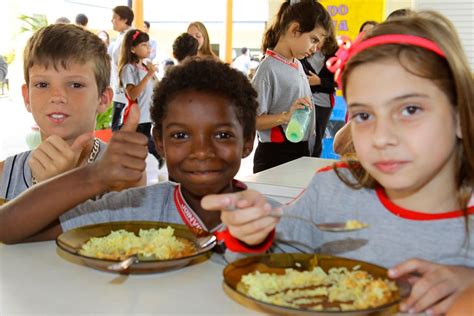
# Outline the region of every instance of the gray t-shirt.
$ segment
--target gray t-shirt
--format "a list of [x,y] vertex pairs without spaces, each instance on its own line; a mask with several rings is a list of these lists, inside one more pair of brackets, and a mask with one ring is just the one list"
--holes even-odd
[[[324,65],[325,59],[325,57],[321,52],[320,50],[307,58],[307,60],[314,70],[318,73],[320,72]],[[314,92],[312,95],[312,99],[313,103],[315,106],[326,107],[331,107],[331,101],[330,94],[326,93],[318,92]]]
[[[340,180],[333,170],[317,172],[303,195],[285,208],[285,212],[308,218],[317,223],[346,221],[354,218],[369,225],[367,229],[344,233],[321,232],[309,223],[284,217],[277,227],[276,241],[273,251],[298,252],[298,251],[324,253],[371,262],[386,267],[390,267],[403,261],[415,257],[443,264],[459,265],[474,267],[474,232],[472,231],[474,222],[474,203],[470,207],[470,233],[466,241],[465,225],[464,218],[461,211],[441,214],[428,214],[400,208],[389,200],[382,189],[373,190],[367,189],[354,190],[349,187]],[[348,169],[341,169],[345,174],[349,174]]]
[[[157,82],[151,78],[147,83],[144,89],[138,97],[137,102],[140,108],[140,123],[147,123],[151,122],[150,110],[150,106],[152,99],[154,84]],[[123,69],[121,78],[122,80],[123,88],[130,84],[136,86],[141,82],[148,72],[143,65],[133,64],[126,64]]]
[[[4,162],[3,172],[0,181],[0,197],[9,200],[14,198],[33,185],[32,182],[32,173],[28,164],[32,151],[26,151],[6,158]],[[100,158],[104,152],[106,145],[103,141],[99,141],[99,150],[96,159]]]
[[[252,81],[252,84],[258,94],[258,98],[259,106],[257,110],[257,115],[268,114],[277,114],[288,110],[291,106],[298,98],[311,97],[312,94],[307,77],[301,64],[297,59],[293,64],[288,64],[273,56],[268,54],[260,64]],[[257,132],[260,142],[271,142],[270,134],[272,130],[260,130]],[[314,133],[315,115],[313,110],[312,120],[303,141],[314,137]],[[287,125],[283,124],[283,129],[286,130]]]
[[115,41],[110,44],[108,48],[108,52],[111,58],[111,85],[114,92],[113,101],[119,102],[127,104],[127,100],[123,89],[121,89],[119,82],[118,65],[120,52],[125,34],[130,28],[119,33]]
[[[181,194],[179,184],[172,182],[163,182],[151,186],[127,189],[120,192],[112,192],[105,195],[100,199],[95,201],[89,200],[84,203],[79,205],[60,216],[60,221],[63,232],[79,227],[99,223],[125,221],[155,221],[185,224],[185,223],[178,210],[179,206],[176,196]],[[213,260],[222,263],[229,262],[239,258],[240,254],[226,250],[224,256],[213,256]],[[202,222],[197,214],[193,211],[188,204],[187,209],[205,230],[211,232],[216,232],[225,229],[224,225],[222,224],[210,229]],[[280,205],[274,201],[269,201],[275,206]],[[184,204],[186,202],[183,197]]]

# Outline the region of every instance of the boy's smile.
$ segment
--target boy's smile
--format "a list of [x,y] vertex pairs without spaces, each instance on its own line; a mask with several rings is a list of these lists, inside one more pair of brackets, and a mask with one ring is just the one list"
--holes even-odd
[[242,127],[238,120],[233,107],[227,98],[213,94],[194,91],[186,91],[179,94],[170,100],[162,125],[162,135],[155,137],[158,147],[165,157],[170,176],[174,181],[182,183],[183,193],[188,201],[190,196],[197,199],[207,194],[233,191],[232,180],[239,169],[242,156],[248,155],[248,146],[252,147],[251,141],[244,142]]
[[51,63],[48,68],[41,65],[35,65],[29,69],[30,82],[29,86],[23,85],[22,92],[27,110],[31,112],[40,129],[42,141],[51,135],[57,135],[68,142],[72,142],[79,136],[87,132],[93,132],[95,125],[95,118],[97,114],[103,111],[108,104],[108,101],[99,96],[92,63],[79,64],[71,62],[66,69],[59,65],[57,71]]

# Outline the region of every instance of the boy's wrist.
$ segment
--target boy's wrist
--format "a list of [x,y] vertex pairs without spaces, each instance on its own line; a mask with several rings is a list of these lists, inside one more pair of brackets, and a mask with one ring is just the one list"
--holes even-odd
[[82,184],[89,187],[93,193],[93,195],[98,194],[100,194],[107,191],[108,189],[107,185],[103,182],[101,178],[102,178],[97,171],[95,167],[96,164],[89,164],[85,166],[80,168],[81,169],[80,173],[81,173],[85,182]]

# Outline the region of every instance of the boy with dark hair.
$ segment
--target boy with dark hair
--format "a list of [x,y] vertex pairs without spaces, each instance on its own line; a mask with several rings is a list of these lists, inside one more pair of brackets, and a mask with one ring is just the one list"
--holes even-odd
[[185,32],[178,36],[175,40],[172,47],[173,49],[173,55],[180,64],[186,57],[196,56],[198,52],[199,43],[194,37],[189,34]]
[[206,212],[200,205],[202,197],[209,194],[240,191],[246,186],[233,178],[238,171],[242,159],[251,153],[255,134],[255,124],[257,103],[255,91],[245,76],[225,64],[212,59],[190,59],[172,69],[155,89],[151,114],[154,124],[153,134],[159,153],[165,158],[170,176],[176,182],[164,182],[150,186],[109,193],[99,200],[82,203],[90,197],[137,181],[145,167],[145,159],[147,151],[147,140],[145,136],[134,131],[139,120],[138,109],[134,106],[123,128],[114,134],[103,158],[92,165],[79,169],[35,187],[20,197],[2,206],[0,214],[0,241],[8,243],[36,240],[54,239],[63,231],[94,223],[137,220],[158,221],[180,223],[214,233],[221,239],[227,235],[218,212]]
[[85,29],[87,29],[88,21],[88,17],[84,14],[81,13],[77,15],[75,19],[75,24]]

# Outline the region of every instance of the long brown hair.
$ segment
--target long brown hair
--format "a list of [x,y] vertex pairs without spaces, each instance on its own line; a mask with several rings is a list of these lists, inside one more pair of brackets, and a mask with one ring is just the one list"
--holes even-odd
[[[456,179],[459,205],[463,208],[467,220],[467,206],[473,193],[474,183],[474,124],[474,83],[467,59],[456,31],[451,22],[443,16],[435,12],[425,11],[416,13],[402,19],[396,19],[377,25],[366,35],[365,39],[387,34],[407,34],[425,38],[435,43],[445,54],[444,58],[428,50],[413,45],[391,44],[370,47],[357,54],[348,61],[342,74],[343,94],[347,95],[345,89],[348,79],[355,68],[367,63],[371,63],[385,59],[395,59],[409,72],[415,75],[432,80],[437,87],[445,93],[453,107],[454,112],[459,116],[462,138],[457,141],[457,162]],[[350,168],[356,180],[356,183],[350,181],[339,172],[337,173],[345,183],[354,187],[366,187],[373,188],[379,184],[362,167]],[[355,166],[357,162],[349,161],[350,165]]]
[[136,54],[132,53],[132,48],[135,47],[141,43],[149,41],[149,35],[141,30],[131,29],[126,33],[122,44],[120,53],[118,66],[119,70],[119,78],[120,86],[124,85],[123,84],[121,79],[123,70],[126,64],[135,64],[139,62],[139,58]]
[[329,31],[333,25],[329,13],[319,2],[312,0],[304,0],[290,5],[290,0],[286,0],[281,6],[275,18],[274,22],[269,29],[265,32],[262,43],[262,48],[263,54],[269,48],[274,48],[278,41],[281,35],[285,34],[285,33],[292,22],[297,22],[300,28],[299,31],[303,33],[311,32],[316,27],[320,27],[327,31]]
[[209,35],[205,26],[202,22],[196,21],[189,24],[187,30],[189,30],[189,28],[193,26],[197,28],[202,35],[204,40],[202,45],[200,49],[199,47],[199,52],[200,56],[210,56],[215,58],[219,57],[213,52],[211,48]]

